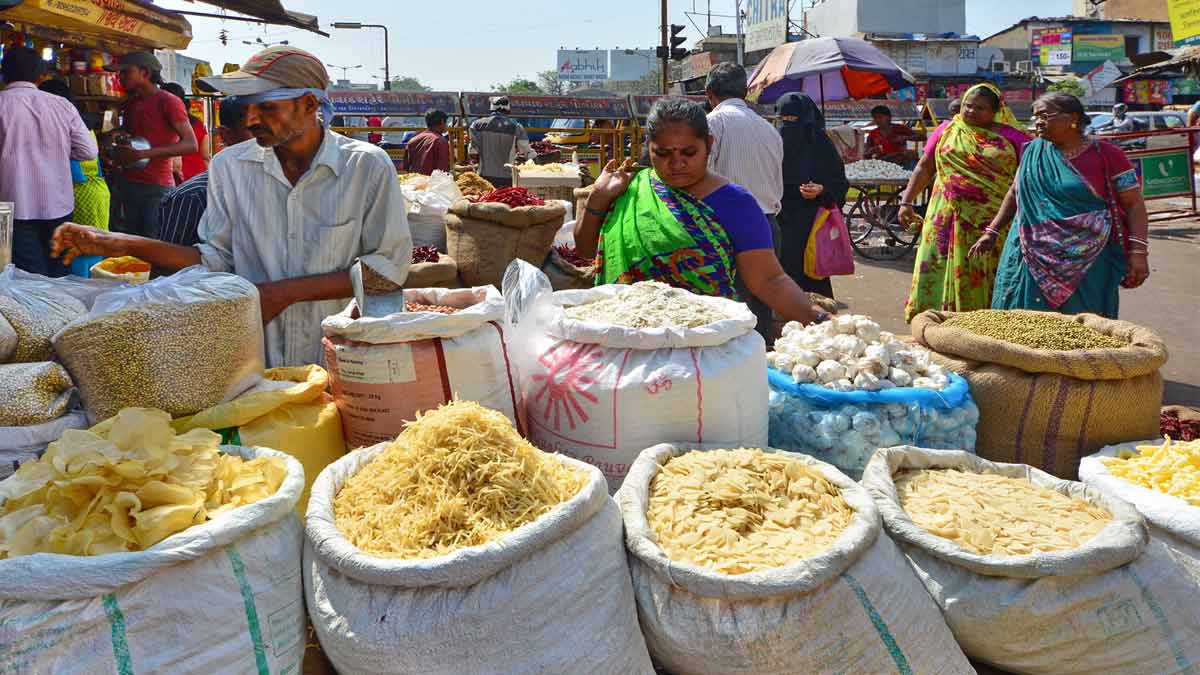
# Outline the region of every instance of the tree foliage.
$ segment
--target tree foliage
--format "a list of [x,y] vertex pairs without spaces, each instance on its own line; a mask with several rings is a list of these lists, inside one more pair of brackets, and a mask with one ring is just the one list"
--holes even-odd
[[498,84],[493,86],[493,91],[515,95],[541,95],[545,94],[544,90],[540,87],[538,83],[525,78],[518,77],[505,84]]
[[409,76],[397,76],[392,78],[391,87],[392,91],[421,92],[427,92],[432,91],[432,88],[421,83],[418,78]]
[[1086,96],[1087,90],[1080,78],[1070,77],[1053,83],[1047,87],[1047,91],[1066,93],[1074,96],[1078,98],[1082,98]]

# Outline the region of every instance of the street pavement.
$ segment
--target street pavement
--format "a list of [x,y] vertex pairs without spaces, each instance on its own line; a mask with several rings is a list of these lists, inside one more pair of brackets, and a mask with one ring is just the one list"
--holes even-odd
[[[1152,328],[1165,338],[1171,357],[1162,370],[1166,385],[1164,403],[1200,406],[1200,218],[1151,224],[1151,275],[1144,287],[1130,291],[1122,290],[1120,318]],[[834,291],[838,301],[850,306],[840,311],[870,315],[886,329],[905,336],[910,332],[903,319],[903,306],[910,287],[913,257],[910,253],[905,259],[892,262],[878,262],[856,257],[856,275],[834,278]],[[1161,208],[1162,202],[1154,202],[1150,208]]]

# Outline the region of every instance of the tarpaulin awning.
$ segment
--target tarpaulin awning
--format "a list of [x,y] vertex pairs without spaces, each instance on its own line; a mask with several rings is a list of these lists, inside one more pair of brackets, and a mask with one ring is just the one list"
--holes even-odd
[[328,36],[320,28],[317,17],[309,14],[287,10],[280,0],[187,0],[191,2],[200,2],[259,19],[266,23],[291,26]]
[[1200,79],[1200,48],[1195,45],[1172,50],[1152,52],[1134,56],[1130,60],[1138,67],[1132,72],[1117,80],[1112,84],[1116,84],[1129,80],[1168,74],[1182,73],[1193,79]]
[[0,12],[0,19],[41,28],[61,31],[68,35],[80,36],[77,42],[145,49],[184,49],[189,45],[192,36],[190,23],[182,16],[139,0],[26,0]]

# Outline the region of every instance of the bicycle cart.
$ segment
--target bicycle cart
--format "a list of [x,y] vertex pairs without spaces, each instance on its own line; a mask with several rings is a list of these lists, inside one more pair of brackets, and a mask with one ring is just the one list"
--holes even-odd
[[851,188],[858,193],[857,197],[851,196],[846,203],[844,214],[854,250],[862,257],[873,260],[897,260],[909,254],[917,245],[920,235],[919,227],[911,229],[899,220],[901,194],[908,181],[904,179],[863,179],[850,181]]

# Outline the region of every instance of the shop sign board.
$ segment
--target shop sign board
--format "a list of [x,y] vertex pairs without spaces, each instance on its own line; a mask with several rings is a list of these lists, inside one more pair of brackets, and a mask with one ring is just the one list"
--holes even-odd
[[1171,88],[1169,80],[1138,80],[1122,82],[1122,99],[1125,103],[1159,105],[1168,105],[1171,101]]
[[1060,66],[1070,66],[1072,61],[1072,29],[1068,27],[1051,27],[1053,28],[1035,29],[1033,32],[1031,50],[1031,60],[1043,67]]
[[745,17],[743,22],[744,46],[745,51],[750,52],[771,49],[787,42],[788,32],[788,0],[747,0],[744,4]]
[[434,109],[441,110],[452,116],[457,115],[459,111],[458,94],[451,92],[408,92],[335,90],[330,92],[330,98],[334,106],[335,113],[341,115],[363,115],[422,116],[427,112]]
[[608,50],[558,50],[557,54],[558,74],[560,80],[570,82],[596,82],[608,79]]
[[1143,195],[1148,198],[1159,198],[1191,194],[1192,182],[1192,166],[1188,150],[1184,148],[1152,153],[1133,158],[1141,180]]
[[1182,46],[1194,44],[1200,44],[1200,0],[1167,0],[1168,12],[1171,26],[1171,30],[1176,46]]
[[1155,28],[1153,38],[1153,47],[1154,51],[1166,51],[1174,48],[1175,44],[1173,34],[1171,28]]
[[1122,61],[1126,59],[1125,46],[1125,36],[1118,34],[1108,34],[1106,35],[1074,35],[1073,40],[1073,61],[1087,63],[1111,61]]
[[[44,14],[55,15],[53,21],[68,29],[89,32],[99,31],[135,39],[143,43],[178,49],[186,48],[190,42],[191,34],[187,21],[181,21],[173,28],[167,24],[155,23],[144,18],[147,11],[155,11],[124,0],[27,0],[6,12],[5,17],[15,21],[26,21],[40,25],[48,25],[50,20]],[[159,12],[153,16],[171,17],[164,19],[168,21],[173,17],[165,12]]]
[[[624,120],[630,118],[630,105],[627,97],[607,98],[506,95],[510,102],[512,117],[589,119],[605,119]],[[462,94],[463,107],[468,117],[484,117],[490,115],[490,99],[501,94],[494,92],[467,92]]]

